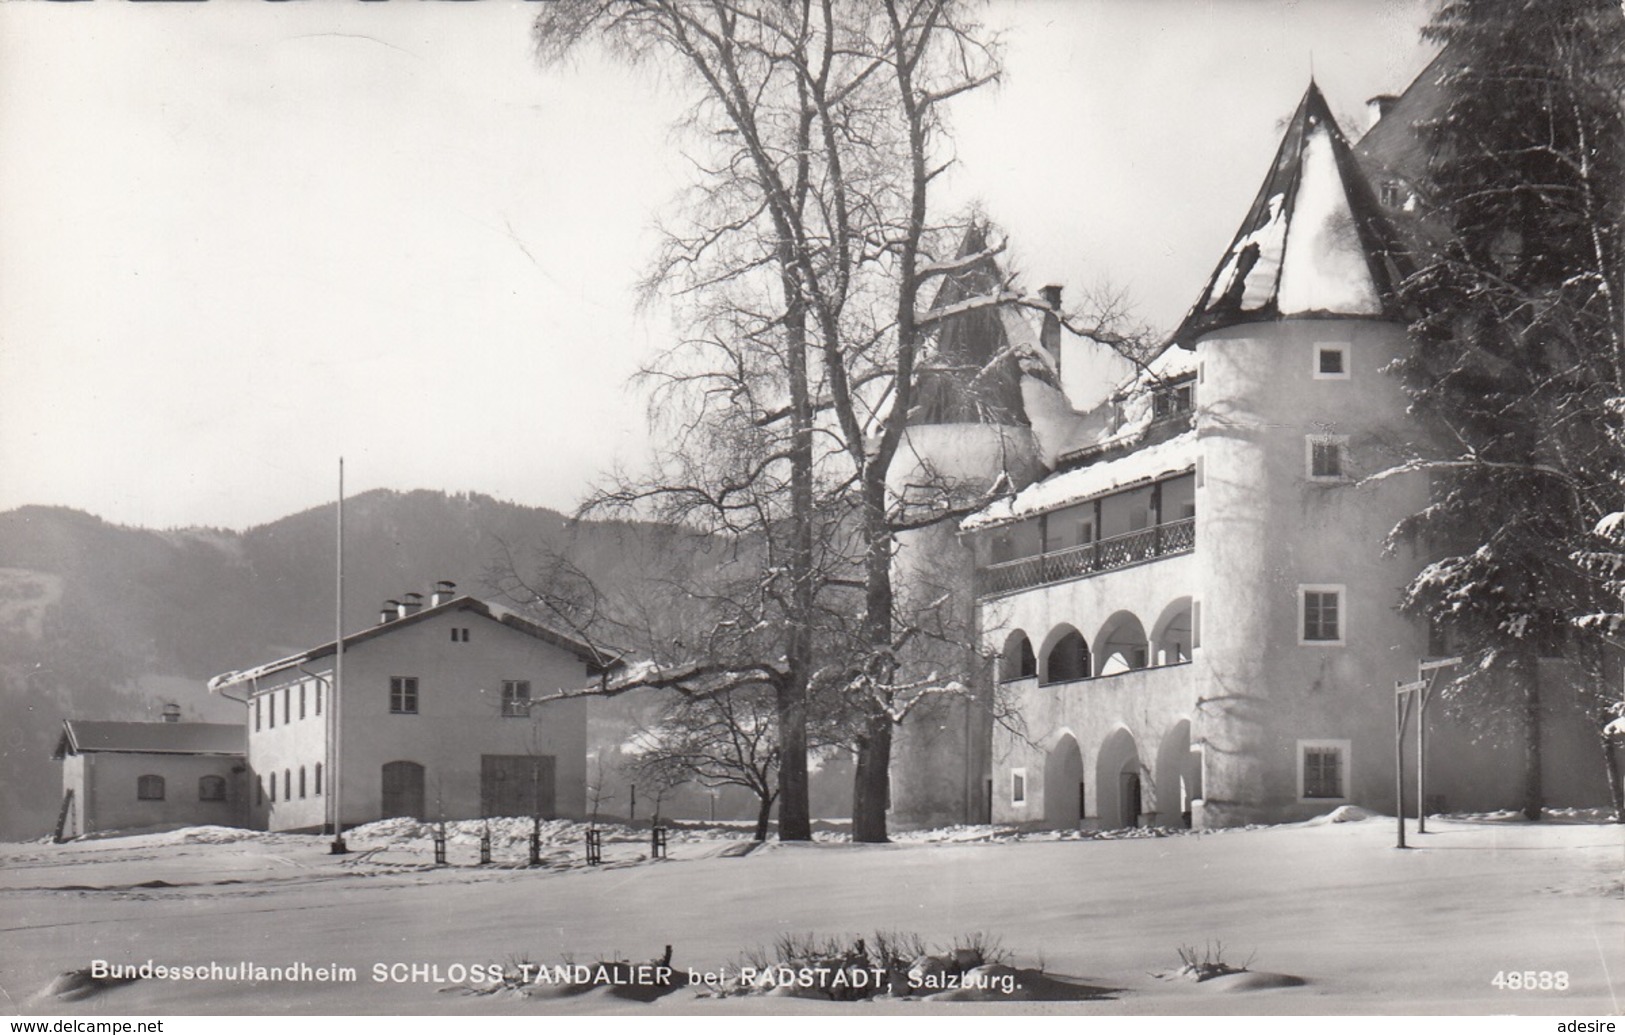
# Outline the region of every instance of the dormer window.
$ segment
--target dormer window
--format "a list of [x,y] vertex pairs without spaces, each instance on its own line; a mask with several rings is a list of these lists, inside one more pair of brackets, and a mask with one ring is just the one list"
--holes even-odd
[[1401,203],[1401,188],[1399,182],[1389,180],[1382,182],[1380,189],[1380,200],[1383,207],[1394,208],[1399,207]]
[[1191,412],[1194,407],[1194,379],[1188,376],[1179,382],[1161,385],[1154,390],[1152,401],[1152,415],[1154,420],[1170,419]]

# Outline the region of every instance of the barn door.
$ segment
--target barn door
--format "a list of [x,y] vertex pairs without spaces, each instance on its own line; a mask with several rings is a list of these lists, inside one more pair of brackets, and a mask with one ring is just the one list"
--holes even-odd
[[501,817],[538,815],[544,818],[556,816],[555,795],[555,758],[551,756],[511,755],[481,755],[481,810],[484,817]]
[[424,767],[412,761],[393,761],[382,766],[382,818],[408,817],[420,819],[425,817]]

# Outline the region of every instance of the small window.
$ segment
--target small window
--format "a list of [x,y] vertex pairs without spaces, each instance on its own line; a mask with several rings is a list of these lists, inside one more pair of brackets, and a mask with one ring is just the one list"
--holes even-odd
[[1342,481],[1346,479],[1347,436],[1327,435],[1312,435],[1306,437],[1307,474],[1311,481]]
[[254,728],[257,733],[262,729],[262,710],[263,698],[255,698],[254,719]]
[[1094,525],[1092,520],[1087,520],[1079,523],[1078,527],[1077,540],[1077,545],[1085,545],[1093,543],[1095,539],[1094,530]]
[[165,781],[163,777],[158,775],[143,775],[138,778],[137,795],[138,800],[149,800],[160,801],[165,800]]
[[314,690],[314,713],[319,717],[322,713],[323,683],[319,678],[315,683]]
[[265,784],[263,775],[256,775],[256,805],[265,805]]
[[283,796],[285,800],[291,801],[293,796],[292,793],[292,774],[291,769],[284,769],[283,792]]
[[527,717],[530,713],[530,682],[520,680],[503,680],[502,685],[502,715],[506,717]]
[[200,801],[226,801],[226,782],[223,777],[216,775],[207,775],[200,778],[198,788],[198,797]]
[[299,715],[300,719],[306,718],[307,698],[307,689],[306,684],[302,682],[300,685],[299,708]]
[[277,803],[277,782],[274,772],[270,774],[269,785],[269,799],[272,804]]
[[1026,802],[1026,778],[1025,769],[1012,769],[1011,774],[1011,798],[1012,804],[1020,805]]
[[291,686],[285,686],[283,694],[283,714],[285,723],[291,723],[293,720],[292,707]]
[[1299,741],[1300,800],[1344,800],[1347,795],[1349,741]]
[[1301,642],[1306,644],[1339,645],[1344,641],[1342,606],[1343,586],[1305,586],[1300,588]]
[[1314,379],[1346,379],[1350,378],[1348,344],[1322,344],[1315,345],[1313,375]]
[[1380,201],[1383,206],[1392,208],[1400,206],[1400,186],[1396,181],[1386,180],[1380,184]]
[[394,714],[416,714],[418,710],[418,679],[414,677],[390,677],[390,712]]
[[276,728],[276,702],[273,690],[261,698],[268,701],[268,727],[272,729]]
[[320,797],[323,793],[323,764],[319,762],[314,764],[314,794]]
[[307,797],[306,767],[301,766],[299,773],[299,778],[298,782],[299,790],[299,796],[302,800]]

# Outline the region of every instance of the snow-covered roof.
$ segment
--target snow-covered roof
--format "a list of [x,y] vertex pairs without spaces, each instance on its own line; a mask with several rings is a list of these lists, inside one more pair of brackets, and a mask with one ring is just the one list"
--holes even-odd
[[[592,665],[603,667],[613,666],[618,661],[576,636],[548,626],[498,603],[461,595],[438,605],[427,607],[407,616],[378,624],[343,637],[344,650],[371,639],[423,621],[432,616],[458,610],[477,614],[566,650]],[[336,653],[336,642],[329,642],[308,650],[246,669],[226,672],[208,680],[208,690],[217,692],[231,686],[254,681]]]
[[1312,81],[1288,126],[1270,170],[1250,210],[1202,294],[1172,338],[1188,348],[1203,334],[1225,326],[1294,315],[1378,316],[1398,317],[1393,290],[1404,275],[1404,255],[1396,236],[1317,86]]
[[63,730],[53,757],[60,759],[67,755],[97,752],[126,752],[150,754],[241,755],[245,752],[245,727],[240,724],[134,721],[105,721],[69,719],[63,721]]
[[1196,433],[1192,430],[1114,459],[1055,474],[1026,488],[1009,499],[998,501],[962,521],[961,528],[966,531],[989,528],[1018,521],[1156,479],[1160,476],[1190,470],[1194,465]]

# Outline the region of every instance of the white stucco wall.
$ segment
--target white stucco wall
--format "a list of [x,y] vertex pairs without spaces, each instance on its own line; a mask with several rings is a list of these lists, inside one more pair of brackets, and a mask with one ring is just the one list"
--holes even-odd
[[[382,766],[393,761],[411,761],[424,767],[425,819],[479,817],[481,813],[481,755],[548,756],[555,758],[555,814],[580,817],[585,811],[587,702],[579,700],[532,707],[530,718],[504,717],[500,701],[503,680],[530,680],[532,699],[589,684],[585,663],[567,651],[468,610],[460,609],[426,618],[357,644],[345,652],[341,693],[342,769],[340,784],[346,826],[382,818]],[[264,680],[260,692],[275,692],[279,702],[279,728],[250,734],[250,762],[256,776],[292,771],[295,799],[288,803],[279,789],[277,804],[267,802],[256,811],[269,830],[320,828],[333,780],[329,765],[322,797],[318,798],[309,782],[305,799],[298,798],[298,768],[323,760],[326,715],[297,720],[297,688],[293,693],[296,721],[285,724],[280,711],[281,691]],[[418,713],[390,714],[390,678],[396,676],[418,679]],[[469,628],[469,642],[453,641],[452,628]],[[320,661],[324,675],[333,659]]]

